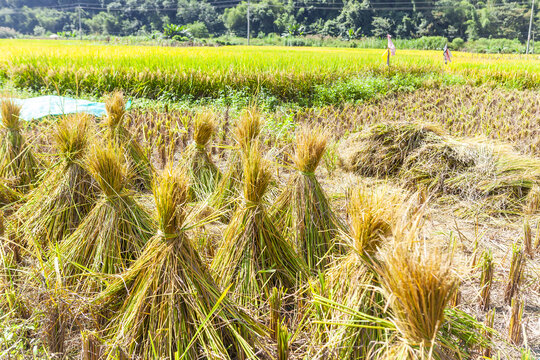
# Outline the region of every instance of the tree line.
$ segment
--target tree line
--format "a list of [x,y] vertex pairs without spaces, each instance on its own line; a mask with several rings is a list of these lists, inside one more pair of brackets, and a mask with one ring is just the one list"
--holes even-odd
[[[200,38],[229,34],[243,37],[247,36],[247,14],[249,6],[250,18],[250,36],[261,37],[271,34],[286,36],[316,35],[354,39],[369,36],[381,37],[389,33],[399,38],[410,39],[426,36],[442,36],[450,40],[458,38],[469,41],[481,38],[500,38],[526,40],[531,8],[530,0],[313,0],[253,0],[249,2],[230,0],[83,0],[79,2],[71,0],[0,0],[0,25],[4,33],[42,36],[62,32],[77,32],[80,25],[84,34],[115,35],[123,36],[130,35],[171,34],[178,37],[184,34]],[[535,26],[540,25],[540,15],[535,15]]]

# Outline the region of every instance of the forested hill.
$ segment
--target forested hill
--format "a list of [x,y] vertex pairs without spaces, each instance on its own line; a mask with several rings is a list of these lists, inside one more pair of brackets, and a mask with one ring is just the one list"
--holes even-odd
[[[436,0],[362,0],[252,0],[250,5],[251,23],[251,35],[255,37],[273,33],[277,34],[334,36],[352,39],[367,36],[383,36],[389,33],[399,38],[414,38],[424,36],[443,36],[449,39],[460,38],[467,40],[482,38],[503,38],[524,40],[527,36],[531,7],[530,0],[486,0]],[[246,15],[249,3],[232,0],[114,0],[83,0],[79,2],[70,0],[0,0],[0,27],[3,31],[42,36],[52,33],[78,31],[80,14],[82,31],[86,34],[115,35],[139,35],[162,31],[169,25],[187,25],[200,37],[225,34],[246,36]],[[540,15],[535,15],[535,24],[540,26]]]

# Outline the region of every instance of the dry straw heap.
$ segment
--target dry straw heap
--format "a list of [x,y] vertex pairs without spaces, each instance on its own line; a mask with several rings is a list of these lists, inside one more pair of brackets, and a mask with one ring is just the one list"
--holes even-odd
[[315,171],[326,149],[327,137],[321,129],[305,127],[296,134],[296,151],[294,162],[297,171],[292,174],[288,184],[276,201],[275,208],[272,215],[277,225],[285,231],[287,237],[292,237],[296,250],[303,258],[310,269],[314,271],[323,270],[329,262],[331,254],[339,251],[335,238],[338,231],[342,226],[331,208],[325,193],[315,175]]
[[455,202],[460,201],[469,202],[470,211],[465,210],[465,214],[482,212],[488,214],[514,214],[525,209],[534,209],[538,200],[534,190],[540,182],[540,164],[537,160],[519,155],[507,147],[488,144],[481,141],[457,141],[442,134],[441,130],[430,125],[411,123],[375,124],[343,142],[340,149],[340,162],[344,169],[362,175],[382,178],[395,177],[399,178],[407,188],[414,190],[426,190],[434,194],[452,196]]
[[183,161],[185,161],[191,180],[191,189],[192,197],[197,200],[202,201],[206,199],[215,191],[217,183],[220,181],[222,175],[219,170],[210,157],[207,149],[208,145],[216,131],[216,115],[212,112],[208,111],[196,115],[194,121],[194,143],[189,146],[185,151]]
[[112,145],[95,144],[87,159],[86,166],[94,179],[100,187],[101,193],[94,206],[75,231],[60,243],[58,250],[67,284],[74,284],[77,289],[92,290],[99,288],[99,284],[93,283],[101,274],[116,274],[126,270],[132,261],[139,256],[144,245],[152,234],[153,224],[149,215],[133,197],[126,187],[130,181],[130,170],[121,151]]
[[126,104],[122,92],[115,92],[110,94],[105,103],[106,107],[107,115],[105,119],[105,136],[107,140],[113,143],[118,147],[124,150],[125,155],[128,161],[129,165],[133,170],[133,180],[139,189],[146,189],[150,188],[153,174],[153,167],[148,157],[144,152],[142,147],[138,141],[125,127],[126,117]]
[[268,215],[262,200],[271,179],[268,163],[262,159],[261,155],[256,145],[252,145],[244,159],[243,184],[244,202],[235,212],[225,232],[223,240],[212,263],[212,267],[221,286],[228,286],[232,283],[232,289],[239,298],[240,303],[260,310],[259,305],[273,286],[294,289],[298,280],[305,277],[305,264],[298,256],[290,245],[282,236]]
[[22,224],[19,230],[20,236],[39,248],[46,248],[59,242],[74,231],[85,216],[92,208],[97,190],[94,182],[85,167],[84,160],[89,145],[92,117],[85,115],[73,115],[62,118],[59,122],[54,134],[54,138],[57,160],[54,167],[49,170],[44,181],[33,191],[29,194],[27,202],[21,207],[15,215]]
[[[186,232],[186,203],[188,199],[188,176],[178,169],[167,168],[154,183],[153,190],[157,212],[159,228],[157,233],[148,243],[138,260],[99,296],[99,300],[115,311],[106,331],[112,342],[132,356],[140,356],[144,358],[184,358],[195,359],[202,354],[209,358],[231,359],[236,358],[255,358],[249,340],[264,332],[241,310],[236,306],[214,281],[207,266],[202,261]],[[244,338],[241,334],[247,334],[248,338]]]
[[21,130],[20,115],[21,107],[8,98],[1,101],[0,146],[0,178],[7,180],[12,187],[24,190],[29,190],[35,181],[38,173],[38,164],[31,149],[27,144]]

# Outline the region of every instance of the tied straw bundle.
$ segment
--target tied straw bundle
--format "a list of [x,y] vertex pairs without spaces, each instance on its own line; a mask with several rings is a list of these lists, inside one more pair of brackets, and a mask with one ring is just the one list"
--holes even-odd
[[[149,241],[142,254],[128,270],[99,296],[99,301],[117,310],[107,329],[114,343],[126,349],[130,355],[138,355],[144,358],[162,358],[173,359],[185,356],[190,359],[198,358],[202,354],[209,358],[230,359],[240,357],[255,358],[249,338],[262,333],[261,329],[225,295],[217,285],[186,233],[185,225],[185,206],[188,199],[188,176],[178,169],[167,168],[154,182],[153,191],[156,204],[159,228],[157,234]],[[251,334],[245,339],[239,334]]]
[[111,144],[105,145],[95,144],[86,162],[86,166],[99,186],[101,193],[92,209],[73,233],[59,244],[59,254],[64,264],[64,274],[68,279],[68,284],[75,284],[76,289],[92,291],[99,287],[91,281],[97,277],[84,276],[87,271],[92,275],[109,274],[116,274],[126,270],[132,261],[140,254],[143,247],[151,235],[153,226],[150,216],[134,199],[126,189],[129,179],[129,169],[124,157],[118,149]]
[[220,246],[212,263],[212,268],[217,275],[218,282],[223,286],[233,285],[233,290],[239,297],[239,302],[243,305],[253,307],[260,311],[259,305],[263,299],[266,291],[274,287],[294,288],[298,279],[306,276],[305,265],[302,260],[285,240],[277,229],[266,212],[262,199],[271,179],[270,173],[267,162],[263,160],[257,146],[252,146],[244,160],[243,176],[244,180],[243,186],[244,202],[235,212],[225,231],[223,242]]
[[135,137],[125,128],[126,110],[126,104],[122,92],[113,92],[107,99],[105,104],[107,113],[105,121],[106,131],[106,139],[114,144],[118,147],[124,150],[129,165],[133,170],[134,176],[133,180],[136,186],[140,189],[147,189],[150,187],[153,174],[153,167],[149,159],[145,153],[142,147]]
[[218,183],[221,179],[222,175],[217,167],[213,162],[208,153],[207,147],[215,132],[217,127],[216,120],[216,115],[212,112],[208,111],[203,113],[199,113],[195,116],[194,123],[194,143],[187,148],[184,154],[185,167],[188,169],[191,180],[191,194],[193,198],[199,201],[204,201],[214,192]]
[[0,146],[0,176],[10,182],[13,187],[22,190],[29,190],[36,179],[38,172],[38,164],[31,150],[27,145],[24,137],[21,132],[20,113],[21,107],[11,100],[5,98],[1,103]]
[[216,209],[222,211],[224,220],[229,221],[234,211],[241,202],[242,194],[242,157],[246,155],[252,145],[257,143],[262,127],[261,115],[257,108],[251,107],[243,111],[239,120],[234,128],[233,135],[235,146],[230,149],[227,165],[227,169],[210,200],[210,205]]
[[285,233],[293,238],[296,250],[302,257],[312,271],[324,270],[330,259],[330,254],[339,251],[335,241],[338,230],[343,228],[338,218],[332,210],[325,193],[315,175],[315,171],[326,149],[327,137],[320,128],[314,128],[304,127],[297,133],[296,150],[294,161],[297,170],[291,177],[287,186],[276,201],[272,216],[279,228],[284,229]]
[[87,153],[90,139],[90,127],[91,117],[83,114],[77,114],[64,117],[58,123],[54,137],[55,146],[59,160],[43,182],[34,190],[30,194],[28,200],[18,211],[15,215],[22,223],[19,229],[20,237],[33,240],[29,243],[41,248],[46,248],[59,242],[74,231],[82,220],[91,209],[94,203],[97,190],[95,183],[84,166],[84,157]]

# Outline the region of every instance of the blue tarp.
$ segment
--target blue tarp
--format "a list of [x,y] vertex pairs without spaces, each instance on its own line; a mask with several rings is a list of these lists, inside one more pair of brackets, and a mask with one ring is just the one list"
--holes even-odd
[[[33,119],[37,119],[51,115],[61,115],[81,112],[90,114],[95,116],[100,117],[106,114],[105,105],[104,103],[58,96],[42,96],[38,97],[25,99],[15,99],[13,100],[22,106],[21,115],[21,119],[28,121]],[[131,102],[127,102],[126,107],[129,108]]]

